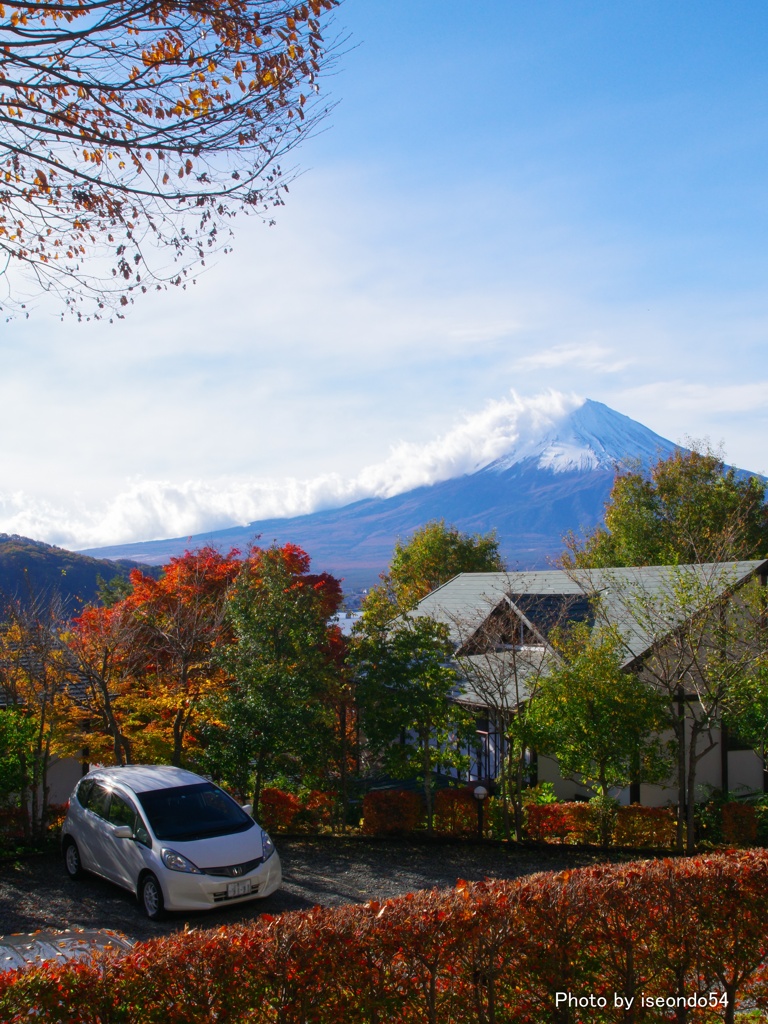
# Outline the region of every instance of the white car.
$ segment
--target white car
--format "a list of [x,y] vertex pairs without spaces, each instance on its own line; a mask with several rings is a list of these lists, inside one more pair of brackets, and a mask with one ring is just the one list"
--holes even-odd
[[187,770],[157,765],[133,765],[93,770],[79,781],[70,799],[62,831],[62,844],[66,869],[71,878],[79,878],[84,871],[93,872],[135,893],[148,917],[156,920],[166,910],[202,910],[270,895],[282,884],[281,863],[270,838],[251,816],[220,788]]

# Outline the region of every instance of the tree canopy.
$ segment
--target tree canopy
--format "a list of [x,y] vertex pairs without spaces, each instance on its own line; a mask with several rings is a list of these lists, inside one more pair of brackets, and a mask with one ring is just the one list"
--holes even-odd
[[33,292],[54,291],[81,316],[127,305],[137,291],[183,283],[188,272],[219,245],[219,230],[238,212],[262,212],[282,203],[285,184],[280,161],[325,113],[316,100],[318,75],[333,57],[323,38],[323,20],[339,0],[146,0],[61,0],[32,4],[6,0],[0,7],[0,250],[5,257],[6,289],[0,308],[12,311],[19,301],[6,272],[19,263],[31,272]]
[[372,768],[379,765],[395,778],[419,777],[422,782],[429,830],[432,826],[432,789],[434,773],[442,769],[467,769],[469,760],[464,751],[475,736],[475,723],[472,714],[451,700],[457,680],[457,673],[448,663],[453,651],[447,628],[427,617],[405,617],[393,625],[370,628],[356,637],[351,652],[355,666],[361,723]]
[[327,762],[332,741],[336,715],[330,695],[337,672],[335,644],[339,630],[328,622],[341,603],[340,581],[326,573],[310,574],[310,557],[294,544],[254,550],[240,572],[228,608],[227,617],[234,639],[221,656],[230,681],[210,694],[207,706],[210,725],[203,730],[204,765],[216,778],[225,778],[243,793],[252,791],[254,807],[258,808],[262,785],[281,772],[302,774]]
[[539,751],[556,755],[562,775],[577,775],[605,800],[611,787],[621,788],[632,782],[659,782],[666,776],[670,765],[655,734],[667,725],[667,704],[663,697],[634,673],[621,670],[625,655],[621,638],[616,630],[606,627],[593,631],[588,623],[576,623],[565,629],[554,630],[551,639],[558,658],[541,681],[534,703],[532,716]]
[[725,465],[720,455],[709,447],[694,445],[693,450],[678,450],[669,457],[661,459],[646,473],[638,469],[618,473],[605,511],[605,526],[599,526],[584,538],[566,537],[567,550],[563,558],[565,566],[592,568],[673,564],[691,564],[768,557],[768,508],[765,503],[765,481],[755,476],[748,477]]
[[498,550],[498,542],[494,533],[472,535],[459,531],[454,525],[446,526],[445,520],[432,520],[414,532],[408,541],[397,540],[388,572],[381,575],[382,583],[371,589],[364,602],[363,609],[368,620],[384,621],[412,608],[427,594],[456,575],[462,572],[503,571],[504,565]]

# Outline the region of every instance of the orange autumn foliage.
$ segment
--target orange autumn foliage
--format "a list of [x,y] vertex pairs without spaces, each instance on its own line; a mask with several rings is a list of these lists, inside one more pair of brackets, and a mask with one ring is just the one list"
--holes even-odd
[[[233,215],[255,211],[267,219],[287,192],[279,163],[328,112],[316,100],[319,74],[332,60],[333,47],[323,40],[326,19],[339,0],[149,0],[57,0],[51,4],[6,0],[0,7],[0,250],[6,258],[27,269],[40,290],[58,292],[70,308],[98,317],[127,305],[149,288],[183,284],[188,271],[218,247],[221,227],[228,236]],[[14,308],[13,287],[6,302]]]

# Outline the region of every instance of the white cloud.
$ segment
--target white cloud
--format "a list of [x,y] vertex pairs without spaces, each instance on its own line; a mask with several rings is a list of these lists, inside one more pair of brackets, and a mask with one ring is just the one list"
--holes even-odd
[[653,414],[653,428],[664,436],[684,444],[687,438],[709,441],[716,447],[722,445],[727,462],[749,471],[768,474],[765,438],[768,431],[768,381],[758,378],[743,382],[714,384],[676,379],[656,381],[602,395],[603,400],[619,408],[628,415],[643,422],[647,422],[651,409]]
[[759,411],[768,412],[768,384],[765,380],[734,384],[712,385],[699,382],[689,383],[682,380],[675,380],[648,384],[624,392],[625,396],[647,400],[651,398],[656,402],[673,402],[678,409],[698,411],[702,408],[707,408],[710,413],[741,413],[749,411],[755,412]]
[[231,476],[212,480],[136,480],[99,507],[78,502],[69,505],[38,499],[19,491],[0,499],[0,529],[75,548],[100,546],[163,537],[187,536],[259,519],[292,516],[343,505],[367,497],[388,497],[418,487],[475,471],[507,453],[526,437],[537,436],[583,403],[582,397],[550,391],[526,399],[513,392],[506,398],[489,401],[481,411],[466,416],[441,436],[424,444],[403,441],[393,447],[388,457],[347,479],[332,471],[309,479],[257,479]]
[[598,344],[580,344],[578,345],[560,345],[538,351],[524,356],[516,361],[515,368],[522,371],[549,370],[569,365],[575,365],[584,370],[607,373],[619,372],[631,364],[632,360],[625,358],[617,359],[613,350]]
[[415,487],[440,481],[472,472],[488,464],[511,450],[524,437],[537,435],[583,403],[583,398],[552,391],[528,398],[519,397],[513,390],[509,398],[490,401],[482,411],[466,416],[462,422],[434,441],[421,445],[401,441],[382,464],[365,469],[358,478],[362,486],[378,496],[390,496]]

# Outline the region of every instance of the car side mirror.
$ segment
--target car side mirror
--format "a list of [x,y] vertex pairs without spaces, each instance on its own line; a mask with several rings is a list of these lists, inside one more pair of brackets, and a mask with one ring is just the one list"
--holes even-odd
[[245,813],[252,816],[253,810],[253,805],[249,803],[248,804],[242,805],[242,810],[243,809]]
[[134,837],[133,829],[127,825],[120,825],[115,827],[112,831],[113,838],[118,839],[133,839]]

